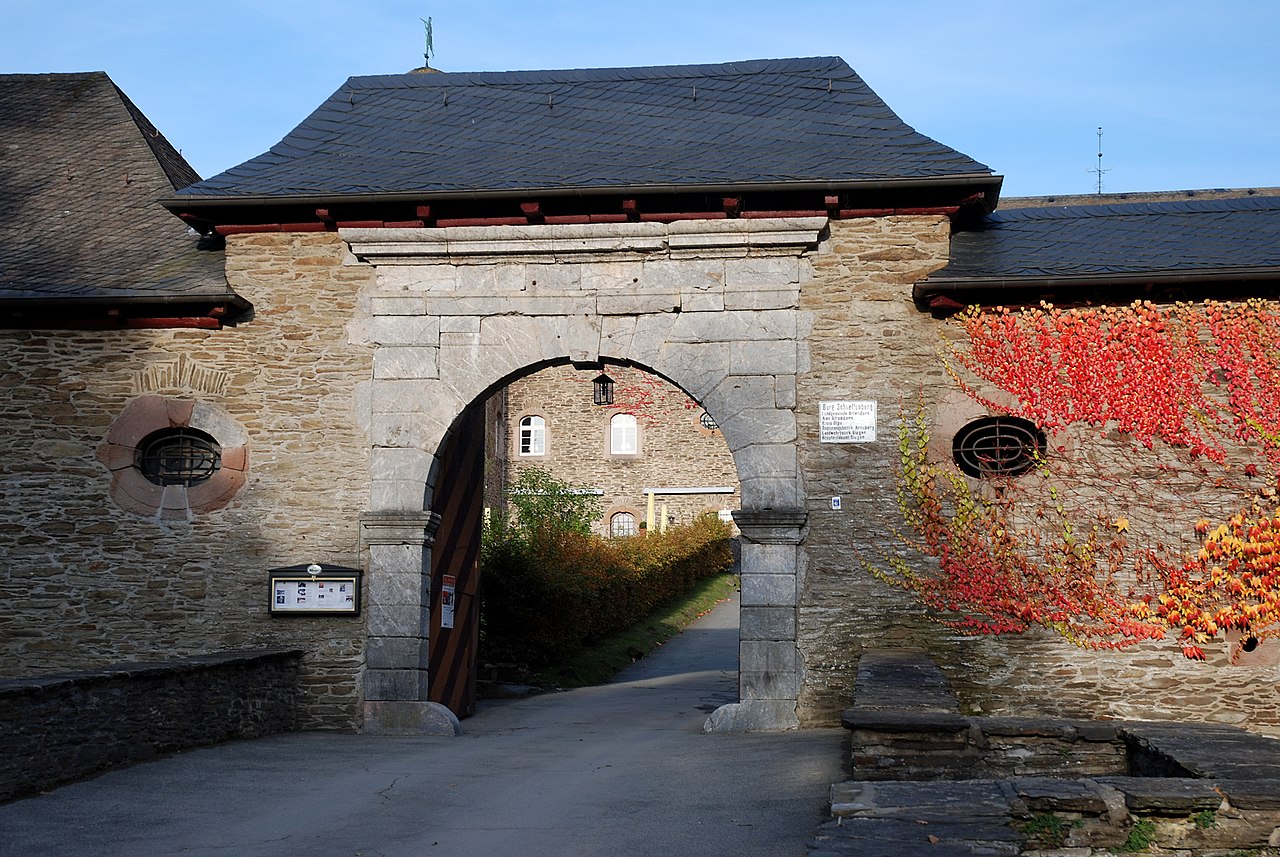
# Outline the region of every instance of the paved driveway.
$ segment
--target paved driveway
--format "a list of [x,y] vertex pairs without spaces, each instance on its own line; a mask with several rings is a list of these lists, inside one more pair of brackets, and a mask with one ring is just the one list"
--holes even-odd
[[321,733],[289,734],[188,752],[57,789],[49,794],[0,806],[0,854],[28,857],[190,855],[360,857],[506,857],[678,857],[800,857],[826,811],[829,784],[842,779],[846,742],[839,728],[768,734],[703,734],[701,726],[710,709],[736,698],[737,601],[722,606],[607,686],[488,704],[463,724],[467,735],[459,738],[393,738]]

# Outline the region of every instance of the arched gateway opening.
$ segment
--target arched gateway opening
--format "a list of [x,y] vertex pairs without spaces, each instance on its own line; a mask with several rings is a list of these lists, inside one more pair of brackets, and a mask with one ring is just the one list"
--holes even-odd
[[[712,413],[736,463],[742,507],[734,516],[742,535],[742,626],[739,653],[739,703],[720,708],[708,721],[710,729],[787,728],[797,724],[796,575],[805,517],[796,448],[795,383],[806,357],[798,292],[825,224],[825,217],[745,220],[406,229],[352,228],[339,230],[357,261],[377,267],[377,279],[362,320],[375,347],[370,416],[372,503],[361,529],[371,557],[364,715],[367,731],[448,731],[458,728],[450,713],[431,699],[432,667],[443,669],[431,626],[440,602],[440,581],[430,571],[436,550],[462,556],[467,547],[454,540],[454,515],[476,514],[460,489],[476,478],[462,454],[442,455],[450,440],[473,431],[469,407],[529,368],[554,364],[643,366],[672,381]],[[530,444],[535,443],[537,425],[530,421]]]
[[[513,520],[512,492],[528,478],[549,478],[586,495],[580,499],[594,508],[589,523],[595,536],[605,538],[660,537],[674,527],[688,527],[707,513],[730,525],[740,499],[736,465],[712,414],[675,385],[644,368],[611,363],[587,366],[564,363],[531,368],[465,408],[441,445],[433,502],[440,519],[431,553],[428,676],[430,701],[444,705],[460,718],[471,714],[486,691],[477,685],[483,665],[502,664],[497,675],[516,676],[529,667],[545,672],[550,654],[537,640],[544,629],[557,629],[554,639],[565,646],[578,639],[582,621],[546,599],[548,590],[526,591],[523,573],[510,571],[523,581],[519,591],[480,561],[485,520]],[[512,595],[520,601],[518,609],[507,601]]]

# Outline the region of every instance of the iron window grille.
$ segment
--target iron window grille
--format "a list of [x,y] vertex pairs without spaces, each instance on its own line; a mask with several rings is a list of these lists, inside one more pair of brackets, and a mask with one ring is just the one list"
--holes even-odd
[[704,411],[699,418],[700,425],[707,430],[713,431],[718,429],[718,425],[713,417],[708,412]]
[[627,512],[618,512],[613,515],[610,520],[610,534],[615,537],[630,537],[637,535],[637,524],[635,516],[631,513]]
[[207,481],[219,470],[221,461],[221,447],[213,437],[204,432],[187,427],[161,429],[146,436],[137,448],[136,467],[146,479],[157,485],[190,487]]
[[1016,417],[985,417],[973,421],[962,427],[953,440],[953,459],[961,471],[970,477],[1016,477],[1032,469],[1045,454],[1047,445],[1044,433],[1031,421]]

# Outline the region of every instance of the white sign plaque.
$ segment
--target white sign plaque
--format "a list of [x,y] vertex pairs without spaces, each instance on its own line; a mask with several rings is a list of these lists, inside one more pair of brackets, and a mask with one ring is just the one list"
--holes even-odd
[[876,441],[877,401],[820,401],[819,406],[819,425],[820,443],[870,443]]

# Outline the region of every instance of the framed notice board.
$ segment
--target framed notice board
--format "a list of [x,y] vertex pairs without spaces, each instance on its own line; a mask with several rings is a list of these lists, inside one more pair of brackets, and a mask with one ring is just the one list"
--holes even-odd
[[356,616],[360,614],[362,572],[357,569],[334,565],[306,564],[269,570],[268,605],[270,614],[287,616],[346,615]]

